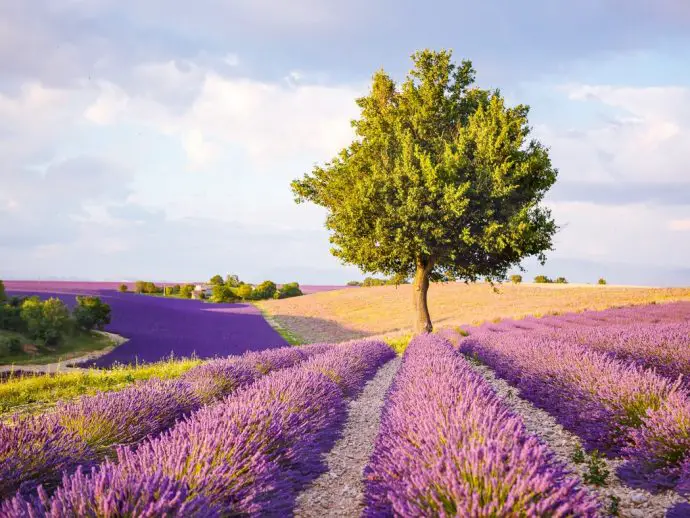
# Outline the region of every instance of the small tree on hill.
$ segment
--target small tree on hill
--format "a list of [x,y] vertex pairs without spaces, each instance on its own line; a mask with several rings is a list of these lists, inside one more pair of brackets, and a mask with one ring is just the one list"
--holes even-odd
[[119,289],[119,291],[123,293],[128,291],[128,286],[125,284],[121,284],[118,289]]
[[607,284],[607,281],[603,278],[599,278],[598,283],[599,285],[603,285]]
[[566,278],[564,277],[557,277],[554,282],[556,283],[563,284],[567,284],[568,282]]
[[229,287],[233,288],[238,287],[242,284],[237,275],[227,275],[226,277],[225,284]]
[[299,285],[296,281],[291,283],[287,283],[281,286],[277,294],[277,298],[283,299],[303,295],[303,293],[299,287]]
[[375,73],[369,95],[356,100],[362,114],[353,124],[357,138],[331,161],[291,184],[297,202],[310,201],[327,209],[326,227],[331,231],[332,253],[344,262],[354,264],[364,272],[398,274],[413,278],[415,330],[430,332],[432,328],[427,302],[428,283],[451,277],[472,282],[484,277],[504,281],[507,271],[527,256],[537,256],[542,263],[557,227],[541,201],[558,174],[552,166],[546,148],[530,137],[527,106],[508,107],[499,92],[472,87],[475,73],[469,60],[453,65],[450,51],[435,52],[427,50],[413,54],[414,68],[399,86],[383,71]]
[[515,274],[510,276],[510,280],[513,284],[517,284],[521,283],[523,279],[522,276],[523,275]]
[[210,278],[210,284],[217,285],[222,285],[224,282],[222,276],[218,274],[217,274]]
[[552,283],[552,280],[548,277],[544,275],[536,275],[534,279],[534,283]]

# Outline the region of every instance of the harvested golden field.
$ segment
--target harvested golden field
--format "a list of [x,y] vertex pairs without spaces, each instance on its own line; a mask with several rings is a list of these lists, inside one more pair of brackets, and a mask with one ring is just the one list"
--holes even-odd
[[[489,284],[448,283],[444,284],[432,284],[429,290],[429,303],[431,316],[436,328],[479,323],[483,321],[505,318],[518,318],[530,315],[541,316],[549,313],[604,309],[608,307],[678,300],[690,300],[690,288],[660,288],[588,285],[530,284],[515,285],[509,284],[498,286],[499,293],[495,293]],[[393,335],[411,331],[413,321],[412,285],[347,288],[287,299],[260,302],[260,307],[282,326],[307,342],[338,341],[376,335]]]

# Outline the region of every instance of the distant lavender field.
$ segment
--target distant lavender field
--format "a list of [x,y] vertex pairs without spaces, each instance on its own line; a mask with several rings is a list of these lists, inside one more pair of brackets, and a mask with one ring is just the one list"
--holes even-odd
[[116,362],[124,363],[157,361],[172,354],[176,356],[189,356],[193,354],[202,358],[237,354],[250,350],[260,350],[287,345],[284,339],[270,327],[256,308],[248,304],[210,304],[199,301],[147,296],[130,293],[120,293],[116,290],[120,283],[63,282],[35,281],[6,281],[5,285],[9,295],[38,295],[42,297],[56,296],[72,307],[75,302],[75,295],[88,294],[99,296],[112,307],[112,321],[105,330],[125,336],[129,341],[94,362],[94,366],[107,367]]

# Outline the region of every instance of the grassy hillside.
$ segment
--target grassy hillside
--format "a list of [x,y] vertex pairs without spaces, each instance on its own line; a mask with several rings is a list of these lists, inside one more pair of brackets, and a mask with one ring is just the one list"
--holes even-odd
[[[500,318],[517,318],[529,315],[541,316],[550,313],[602,309],[615,306],[690,299],[690,288],[657,288],[586,285],[531,284],[501,286],[496,294],[489,285],[482,283],[467,285],[460,283],[432,284],[429,291],[430,311],[436,327],[473,324]],[[261,302],[259,306],[279,324],[309,342],[336,341],[382,334],[407,332],[411,329],[412,315],[412,287],[408,285],[349,289],[319,293],[302,297]]]

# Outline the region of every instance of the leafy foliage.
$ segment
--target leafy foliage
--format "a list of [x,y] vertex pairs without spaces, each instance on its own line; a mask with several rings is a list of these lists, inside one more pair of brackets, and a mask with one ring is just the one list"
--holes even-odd
[[304,295],[301,291],[297,282],[293,282],[291,283],[287,283],[282,285],[276,294],[274,294],[274,298],[278,298],[282,299],[287,298]]
[[251,298],[252,294],[252,289],[251,285],[245,284],[244,284],[240,286],[235,290],[235,294],[240,298],[244,300],[247,300]]
[[536,275],[534,279],[534,283],[551,283],[552,281],[550,278],[544,275]]
[[607,281],[603,278],[599,278],[598,283],[600,285],[606,285],[607,283]]
[[109,305],[101,301],[100,297],[88,296],[76,296],[77,304],[73,310],[73,317],[76,323],[81,329],[89,331],[95,329],[102,330],[104,326],[110,323],[111,317],[111,309]]
[[191,298],[192,293],[194,288],[194,286],[189,284],[186,284],[180,287],[180,296],[183,298]]
[[212,277],[211,278],[209,282],[214,285],[220,285],[224,283],[224,281],[221,275],[219,274],[217,274]]
[[515,274],[510,276],[510,280],[513,284],[517,284],[521,283],[523,279],[522,276],[523,275]]
[[120,292],[124,293],[128,291],[128,286],[125,284],[121,284],[118,289],[119,289]]
[[557,277],[554,282],[558,284],[567,284],[568,282],[566,278],[564,277]]
[[258,285],[254,290],[251,297],[257,300],[268,299],[273,298],[273,297],[277,291],[277,287],[275,283],[269,280],[267,280]]
[[6,302],[7,298],[4,284],[2,280],[0,280],[0,303]]
[[470,61],[452,64],[450,51],[420,51],[411,56],[415,67],[400,86],[383,71],[375,73],[369,95],[356,100],[362,115],[352,123],[358,138],[329,162],[291,184],[297,203],[310,201],[327,209],[326,227],[331,231],[332,253],[344,262],[356,265],[363,271],[415,277],[415,285],[423,295],[417,309],[426,313],[426,292],[429,280],[458,279],[472,281],[485,277],[503,281],[508,269],[527,256],[536,256],[543,262],[557,228],[548,210],[539,204],[557,176],[545,147],[530,137],[527,106],[507,107],[499,91],[483,90],[472,86],[475,73]]
[[50,298],[46,301],[42,301],[37,297],[29,297],[23,301],[20,314],[25,323],[30,337],[38,341],[43,345],[54,345],[58,343],[69,327],[70,321],[70,314],[66,305],[60,300],[56,298]]

